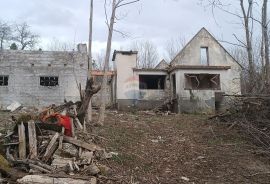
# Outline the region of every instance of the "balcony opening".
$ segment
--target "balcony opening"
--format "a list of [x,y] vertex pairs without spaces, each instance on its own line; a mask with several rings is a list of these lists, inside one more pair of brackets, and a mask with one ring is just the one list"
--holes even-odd
[[194,90],[219,90],[221,89],[220,82],[220,75],[218,74],[185,74],[185,89]]

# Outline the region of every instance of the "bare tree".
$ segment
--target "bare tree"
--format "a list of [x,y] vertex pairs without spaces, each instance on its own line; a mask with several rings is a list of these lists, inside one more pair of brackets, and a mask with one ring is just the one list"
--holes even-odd
[[185,37],[181,36],[177,38],[171,38],[171,39],[167,41],[165,49],[166,53],[166,58],[167,56],[168,60],[173,60],[174,58],[186,44],[186,40]]
[[30,26],[25,22],[21,24],[16,24],[15,26],[14,35],[12,40],[16,41],[20,46],[20,49],[23,50],[27,49],[27,48],[31,49],[35,47],[38,42],[39,35],[33,33],[30,29]]
[[149,41],[145,40],[147,41],[142,40],[144,41],[137,41],[133,43],[132,43],[131,47],[133,51],[134,50],[138,51],[138,67],[141,68],[154,68],[158,61],[159,56],[158,55],[157,47],[155,46],[153,42]]
[[[93,0],[90,0],[90,9],[89,26],[89,33],[88,50],[88,78],[89,80],[92,76],[91,74],[92,72],[92,40],[93,24]],[[92,102],[90,98],[89,105],[87,110],[86,121],[87,123],[91,123],[89,122],[92,121]],[[85,125],[84,128],[85,130]]]
[[261,17],[262,37],[261,49],[262,65],[263,69],[262,78],[265,83],[263,91],[267,90],[268,92],[269,90],[270,75],[269,56],[269,44],[268,25],[268,18],[267,14],[268,4],[268,0],[263,0]]
[[53,51],[72,51],[76,48],[74,48],[74,44],[70,42],[62,41],[56,38],[53,38],[49,44],[48,43],[47,49]]
[[1,22],[0,20],[0,50],[3,50],[4,48],[4,43],[9,41],[11,39],[12,31],[11,27],[8,23],[4,22]]
[[96,70],[103,70],[104,66],[104,60],[105,56],[104,53],[101,52],[96,54],[95,55],[93,58],[93,68]]
[[[107,19],[108,33],[107,43],[106,52],[104,66],[104,75],[101,88],[101,100],[102,98],[100,109],[98,122],[97,124],[102,126],[104,124],[105,112],[105,102],[106,104],[105,97],[107,80],[107,72],[109,68],[109,63],[111,51],[112,38],[114,29],[114,25],[117,18],[116,17],[116,10],[127,5],[132,4],[141,0],[112,0],[110,23]],[[104,4],[106,17],[107,17],[106,4],[106,0],[105,1],[105,6]]]
[[[212,11],[216,8],[236,17],[240,19],[244,29],[245,35],[245,40],[243,41],[239,39],[237,35],[233,34],[234,38],[236,39],[238,43],[232,45],[237,45],[241,47],[245,48],[247,55],[248,68],[249,80],[249,87],[248,91],[250,92],[254,92],[254,84],[256,83],[255,78],[255,73],[256,73],[255,69],[253,51],[253,45],[252,41],[253,41],[254,20],[253,15],[253,11],[255,0],[237,0],[239,3],[239,14],[238,11],[234,12],[234,11],[230,9],[231,7],[230,3],[228,1],[224,0],[201,0],[202,2],[205,1],[212,7]],[[225,43],[229,43],[231,42],[227,42]]]

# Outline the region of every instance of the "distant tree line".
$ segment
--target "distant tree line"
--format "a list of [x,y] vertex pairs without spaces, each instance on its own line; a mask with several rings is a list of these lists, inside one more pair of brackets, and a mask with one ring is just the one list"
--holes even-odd
[[37,44],[39,41],[39,35],[35,34],[31,29],[29,25],[25,22],[21,23],[14,23],[14,24],[0,20],[0,50],[6,49],[19,50],[33,49]]

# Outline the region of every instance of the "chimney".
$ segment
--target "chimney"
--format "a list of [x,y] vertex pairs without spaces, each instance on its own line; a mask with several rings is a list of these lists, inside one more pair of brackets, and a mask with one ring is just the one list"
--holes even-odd
[[77,45],[77,49],[79,53],[87,53],[87,44],[83,44],[81,43]]

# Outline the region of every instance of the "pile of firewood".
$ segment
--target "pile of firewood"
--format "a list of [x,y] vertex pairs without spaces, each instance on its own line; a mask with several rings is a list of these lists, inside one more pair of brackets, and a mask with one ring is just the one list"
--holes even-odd
[[34,183],[50,184],[53,183],[74,183],[78,184],[85,183],[95,184],[101,178],[107,178],[103,176],[110,173],[110,168],[104,165],[99,161],[111,158],[115,152],[108,153],[103,149],[94,143],[95,136],[87,133],[85,119],[85,114],[87,110],[90,99],[101,87],[93,87],[93,80],[88,80],[85,92],[81,96],[81,102],[74,103],[72,102],[67,102],[63,105],[58,106],[52,105],[37,115],[23,115],[17,118],[12,117],[15,126],[10,128],[5,135],[0,135],[1,146],[0,153],[0,183],[9,182],[14,182],[27,184]]
[[270,95],[234,95],[232,96],[228,96],[230,100],[229,103],[230,108],[225,112],[216,115],[210,118],[218,118],[222,123],[227,123],[230,128],[238,127],[240,131],[247,135],[250,140],[260,148],[260,152],[258,149],[258,152],[265,154],[270,155]]

